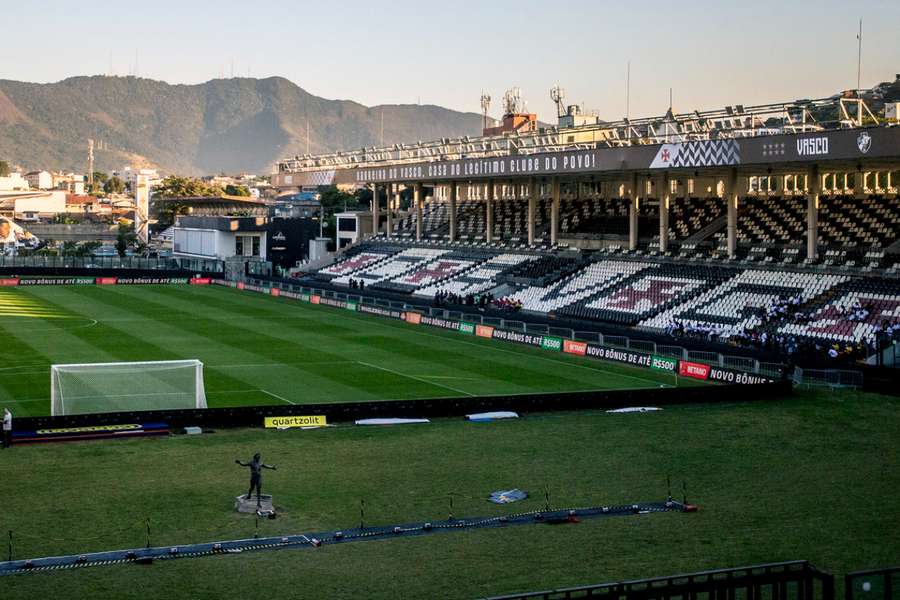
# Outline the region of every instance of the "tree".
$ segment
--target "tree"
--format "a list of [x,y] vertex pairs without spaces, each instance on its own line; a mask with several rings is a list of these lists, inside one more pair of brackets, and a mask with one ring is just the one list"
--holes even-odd
[[221,195],[223,192],[219,186],[210,186],[201,180],[194,178],[172,175],[165,178],[156,189],[155,195],[164,198],[193,197],[200,197]]
[[8,177],[10,174],[10,168],[8,162],[4,160],[0,160],[0,177]]
[[226,195],[233,196],[249,197],[251,195],[249,189],[245,186],[228,184],[225,188],[224,192]]
[[123,193],[125,189],[125,185],[123,181],[117,177],[113,177],[106,181],[103,187],[104,191],[108,194],[119,194]]
[[118,227],[117,240],[115,246],[120,257],[124,257],[128,248],[135,243],[137,238],[134,229],[134,224],[120,223]]

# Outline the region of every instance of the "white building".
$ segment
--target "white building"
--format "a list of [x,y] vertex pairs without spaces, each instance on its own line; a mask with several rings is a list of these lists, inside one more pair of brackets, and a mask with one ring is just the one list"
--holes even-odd
[[127,166],[120,170],[112,172],[112,176],[121,179],[129,189],[133,189],[133,185],[139,176],[146,177],[148,183],[151,188],[159,184],[161,180],[157,169],[135,168]]
[[266,217],[207,217],[180,216],[173,229],[174,243],[174,256],[192,258],[225,260],[242,257],[247,260],[266,260],[267,233],[266,229],[267,221]]
[[15,172],[6,177],[0,177],[0,192],[5,191],[13,191],[28,190],[30,186],[28,182],[20,173]]
[[350,244],[354,244],[371,235],[372,231],[372,213],[367,211],[336,212],[336,237],[335,244],[338,249],[342,248]]
[[54,188],[53,176],[48,171],[33,171],[25,174],[25,178],[32,189],[48,190]]

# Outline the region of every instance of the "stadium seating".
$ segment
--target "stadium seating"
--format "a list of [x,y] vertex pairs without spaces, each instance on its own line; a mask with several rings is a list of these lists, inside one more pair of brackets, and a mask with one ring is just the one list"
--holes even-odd
[[759,311],[782,298],[800,296],[804,304],[811,301],[835,286],[846,281],[848,277],[829,274],[776,271],[724,269],[715,276],[722,282],[692,298],[639,323],[639,327],[663,331],[676,322],[713,331],[722,338],[727,338],[760,325],[763,321]]
[[843,248],[872,247],[879,248],[888,246],[897,241],[900,228],[900,202],[895,198],[888,199],[883,196],[870,196],[861,200],[846,195],[820,199],[819,220],[819,238],[821,244]]
[[[804,242],[806,233],[806,199],[791,197],[749,197],[741,200],[739,204],[737,238],[738,243],[753,244],[787,244]],[[714,236],[719,242],[724,243],[728,234],[723,229]]]
[[507,298],[510,302],[521,302],[523,309],[535,312],[549,313],[589,297],[638,272],[656,266],[650,263],[623,261],[604,261],[593,263],[573,274],[566,277],[546,287],[540,286],[530,286],[518,291]]
[[876,279],[852,280],[844,285],[830,300],[813,312],[805,322],[785,324],[778,329],[779,333],[824,342],[840,341],[853,343],[870,341],[883,324],[900,323],[900,282],[894,280]]
[[345,274],[333,279],[333,283],[349,284],[350,279],[360,280],[369,285],[401,276],[450,251],[446,249],[413,247],[402,251],[366,268],[357,270],[350,274]]
[[425,297],[433,297],[440,292],[445,292],[463,296],[470,294],[476,294],[490,290],[498,285],[497,277],[507,272],[513,267],[524,262],[535,260],[536,256],[517,254],[502,254],[493,257],[481,264],[476,268],[455,277],[423,287],[413,293],[415,295]]
[[345,255],[344,259],[318,271],[318,274],[329,279],[349,275],[368,268],[396,253],[400,248],[380,247],[379,248],[362,251],[358,248],[352,252],[348,251]]
[[722,269],[715,267],[691,266],[667,264],[651,264],[644,270],[613,287],[604,289],[599,293],[561,309],[558,314],[579,318],[602,321],[624,325],[633,325],[662,311],[678,305],[729,276]]

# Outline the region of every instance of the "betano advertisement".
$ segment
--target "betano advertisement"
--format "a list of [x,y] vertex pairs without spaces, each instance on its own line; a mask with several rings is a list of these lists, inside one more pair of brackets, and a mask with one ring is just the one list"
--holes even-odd
[[[667,372],[690,378],[735,384],[749,385],[774,382],[772,377],[715,367],[704,364],[624,349],[606,347],[586,342],[566,339],[560,337],[500,329],[496,327],[434,317],[416,312],[392,310],[353,302],[347,302],[318,295],[302,294],[281,290],[278,295],[311,303],[329,306],[403,321],[409,324],[429,326],[456,331],[468,335],[538,347],[550,351],[616,362],[632,366]],[[271,294],[270,288],[238,283],[237,288]],[[219,285],[230,285],[228,281],[216,280],[212,282]]]

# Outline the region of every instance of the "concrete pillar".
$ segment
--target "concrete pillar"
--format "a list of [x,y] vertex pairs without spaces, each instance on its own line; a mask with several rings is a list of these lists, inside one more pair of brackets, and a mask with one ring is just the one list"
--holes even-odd
[[724,190],[724,196],[726,201],[727,211],[727,246],[728,256],[733,259],[736,255],[737,241],[737,220],[738,206],[740,191],[738,184],[737,170],[732,170],[729,175],[725,183]]
[[456,241],[456,234],[457,218],[456,220],[458,189],[458,183],[454,181],[450,184],[449,207],[449,220],[450,229],[449,234],[451,243]]
[[640,198],[639,181],[637,174],[633,174],[631,180],[629,212],[629,249],[633,251],[638,248],[638,214]]
[[821,184],[817,171],[817,166],[812,166],[809,170],[807,182],[807,258],[814,261],[818,255],[817,243],[818,231],[818,215],[820,188]]
[[770,177],[770,188],[775,196],[784,196],[784,175],[774,175]]
[[667,251],[669,238],[669,209],[671,198],[671,183],[667,175],[660,177],[658,182],[659,210],[660,250],[663,254]]
[[860,200],[864,198],[866,194],[866,173],[861,171],[857,171],[854,176],[854,195],[855,199]]
[[373,184],[372,213],[372,221],[373,225],[372,230],[372,235],[374,236],[378,235],[379,229],[379,188],[377,184]]
[[530,245],[534,244],[535,238],[535,213],[540,185],[537,180],[538,179],[533,178],[530,180],[529,189],[527,215],[527,230],[528,244]]
[[[560,182],[558,177],[553,177],[551,185],[551,191],[550,240],[551,244],[556,244],[558,239],[559,225],[560,193]],[[580,182],[578,185],[580,188]]]
[[[399,184],[389,184],[387,188],[386,209],[387,207],[386,224],[386,234],[388,238],[392,238],[392,216],[395,205],[399,207],[399,201],[400,195],[399,188]],[[395,195],[392,199],[390,193],[392,190]]]
[[495,190],[495,185],[493,180],[489,180],[487,184],[485,208],[486,212],[486,241],[490,243],[493,241],[493,205]]
[[421,241],[423,233],[423,206],[424,200],[422,192],[422,184],[417,182],[414,186],[414,204],[416,212],[416,240]]

